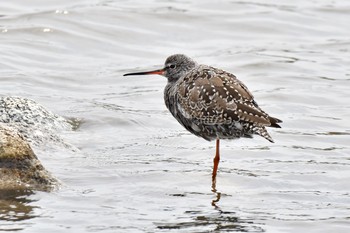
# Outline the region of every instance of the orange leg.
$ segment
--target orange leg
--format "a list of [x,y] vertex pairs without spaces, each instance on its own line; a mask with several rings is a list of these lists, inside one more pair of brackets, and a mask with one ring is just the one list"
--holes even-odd
[[216,180],[217,171],[220,159],[219,146],[220,142],[218,138],[216,141],[216,154],[213,160],[214,164],[213,168],[212,179],[213,181],[217,181]]

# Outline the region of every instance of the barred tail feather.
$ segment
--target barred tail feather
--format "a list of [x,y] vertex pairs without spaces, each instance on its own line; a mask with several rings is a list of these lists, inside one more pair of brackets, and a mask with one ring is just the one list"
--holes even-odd
[[272,143],[274,143],[274,141],[267,131],[265,127],[256,127],[252,129],[254,130],[253,131],[254,133],[259,135],[266,139]]

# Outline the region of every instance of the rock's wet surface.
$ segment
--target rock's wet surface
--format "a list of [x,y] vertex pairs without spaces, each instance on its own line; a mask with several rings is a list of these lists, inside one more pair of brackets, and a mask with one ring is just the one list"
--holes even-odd
[[42,165],[28,143],[16,129],[7,126],[1,122],[0,127],[0,193],[3,190],[7,190],[28,189],[49,191],[54,189],[59,183]]

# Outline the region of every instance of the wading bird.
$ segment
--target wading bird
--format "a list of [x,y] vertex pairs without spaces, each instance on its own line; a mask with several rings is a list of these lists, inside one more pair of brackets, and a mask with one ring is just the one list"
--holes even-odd
[[177,120],[182,125],[190,132],[209,141],[216,140],[216,150],[212,175],[212,180],[215,181],[220,157],[219,147],[220,139],[236,139],[242,137],[252,138],[253,133],[259,135],[271,142],[274,142],[265,127],[270,127],[281,128],[278,124],[283,121],[270,116],[259,107],[253,96],[245,85],[232,74],[220,69],[205,65],[199,64],[187,56],[180,54],[176,54],[167,58],[162,69],[144,72],[128,73],[123,76],[136,75],[149,75],[156,74],[165,76],[168,81],[164,91],[164,98],[166,106],[171,113]]

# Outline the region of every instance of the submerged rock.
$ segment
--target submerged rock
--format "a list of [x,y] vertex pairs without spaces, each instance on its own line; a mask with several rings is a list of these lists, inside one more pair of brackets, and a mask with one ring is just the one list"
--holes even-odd
[[44,190],[51,190],[57,186],[59,182],[44,168],[33,151],[30,146],[20,134],[17,130],[4,124],[0,123],[0,189],[16,189],[20,188]]

